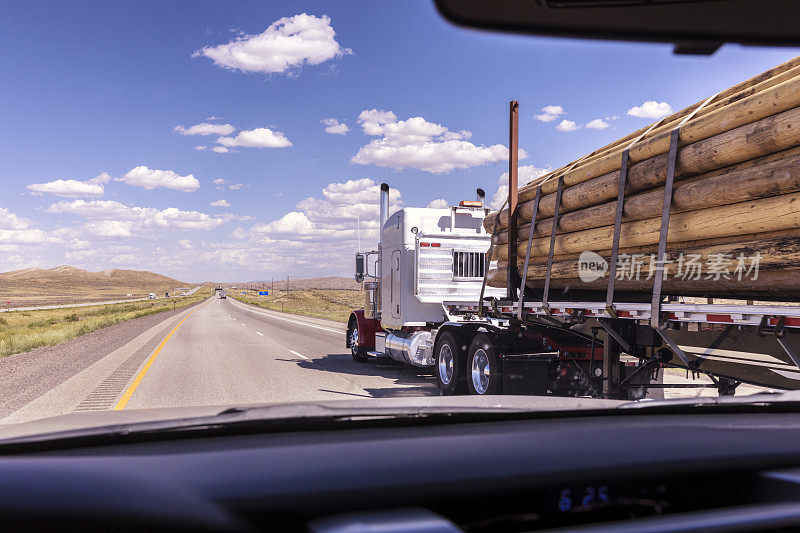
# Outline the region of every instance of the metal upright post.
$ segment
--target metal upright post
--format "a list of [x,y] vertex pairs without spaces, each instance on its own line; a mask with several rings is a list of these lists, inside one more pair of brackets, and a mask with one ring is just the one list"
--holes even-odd
[[518,201],[518,139],[519,101],[510,101],[509,138],[508,207],[507,280],[507,299],[513,300],[520,281],[517,266],[517,242],[518,238],[516,212]]

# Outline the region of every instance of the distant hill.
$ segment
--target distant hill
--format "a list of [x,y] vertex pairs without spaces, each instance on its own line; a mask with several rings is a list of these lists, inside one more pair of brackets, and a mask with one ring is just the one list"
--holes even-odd
[[63,265],[50,269],[32,268],[0,273],[0,300],[11,301],[19,306],[95,301],[125,298],[129,294],[135,297],[144,297],[150,292],[161,293],[171,291],[178,287],[190,287],[194,286],[154,272],[116,269],[91,272],[68,265]]
[[[333,276],[329,277],[303,278],[289,280],[289,290],[312,289],[359,290],[360,286],[353,278],[337,277]],[[260,280],[238,283],[217,283],[220,285],[228,287],[262,286],[268,289],[271,287],[271,280]],[[286,289],[286,279],[274,279],[275,288],[281,290]]]

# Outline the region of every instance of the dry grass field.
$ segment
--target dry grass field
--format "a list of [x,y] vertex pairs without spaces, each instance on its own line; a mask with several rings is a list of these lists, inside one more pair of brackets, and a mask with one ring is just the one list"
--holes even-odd
[[229,289],[228,296],[243,302],[253,304],[268,309],[343,322],[347,322],[350,312],[354,309],[363,308],[362,292],[358,290],[310,289],[286,291],[270,291],[269,296],[261,297],[251,292],[246,295],[242,295],[240,290]]
[[58,344],[102,328],[143,316],[187,306],[203,300],[211,295],[213,289],[207,286],[200,289],[192,296],[177,298],[106,305],[24,311],[13,311],[0,313],[0,357],[31,350],[38,347]]

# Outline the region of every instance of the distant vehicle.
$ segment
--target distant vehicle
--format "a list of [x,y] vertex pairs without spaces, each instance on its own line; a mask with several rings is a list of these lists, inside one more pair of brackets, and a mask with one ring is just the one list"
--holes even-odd
[[169,297],[170,296],[169,292],[165,292],[165,297]]
[[180,296],[186,296],[187,294],[185,291],[183,292],[182,293],[181,291]]
[[155,299],[155,293],[151,293],[153,292],[149,293],[149,299]]
[[226,299],[226,295],[225,293],[221,293],[219,297],[221,299]]

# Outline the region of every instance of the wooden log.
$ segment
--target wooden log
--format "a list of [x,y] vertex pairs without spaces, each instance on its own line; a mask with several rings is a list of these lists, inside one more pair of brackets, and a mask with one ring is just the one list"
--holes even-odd
[[[675,276],[678,271],[681,257],[686,261],[691,258],[705,267],[711,261],[716,261],[715,266],[734,272],[741,256],[749,259],[759,255],[759,271],[763,270],[800,269],[800,231],[794,231],[792,235],[707,246],[693,246],[683,249],[669,251],[666,255],[665,269],[669,277]],[[551,269],[551,278],[556,279],[575,279],[579,277],[578,258],[554,262]],[[638,265],[643,276],[648,276],[654,266],[650,262],[651,254],[655,254],[655,249],[651,252],[634,254],[638,257],[633,261],[634,253],[623,251],[621,257],[625,260],[620,262],[632,266]],[[546,277],[546,261],[529,265],[528,279],[533,280]],[[599,254],[605,261],[610,262],[610,252],[606,251]],[[504,270],[507,263],[498,261],[497,270]],[[618,270],[618,277],[634,272],[629,269],[626,271]],[[608,271],[602,277],[607,280]],[[522,262],[518,263],[521,271]]]
[[[666,252],[670,253],[689,252],[689,250],[732,245],[744,242],[764,240],[788,239],[800,237],[800,230],[795,229],[783,230],[745,234],[732,237],[724,237],[693,240],[695,241],[668,243]],[[657,244],[641,246],[621,246],[618,254],[652,254],[657,252]],[[581,253],[568,253],[566,254],[554,254],[554,263],[569,261],[576,261]],[[531,255],[529,264],[546,264],[548,256]],[[493,257],[493,262],[497,262],[498,268],[504,268],[507,260]],[[605,257],[609,257],[611,253],[610,248],[606,249],[593,251]],[[524,256],[518,255],[518,265],[521,269],[524,264]]]
[[[711,111],[758,93],[766,89],[800,75],[800,55],[719,93],[714,101],[708,104],[696,113],[696,118]],[[567,168],[577,167],[576,163],[587,164],[595,160],[599,157],[624,148],[648,130],[650,126],[648,125],[595,151],[581,159],[569,163],[535,180],[534,187],[540,182],[562,175]],[[666,129],[671,129],[688,114],[698,108],[703,102],[698,102],[673,114],[661,120],[661,125],[649,131],[650,138]]]
[[[668,279],[663,282],[662,295],[714,298],[732,298],[744,300],[763,300],[785,302],[800,302],[800,285],[797,281],[800,277],[800,269],[759,272],[758,279],[746,278],[740,281],[723,279],[713,283],[692,280]],[[551,279],[550,302],[571,299],[570,293],[581,292],[584,296],[588,292],[594,292],[594,299],[601,302],[605,295],[607,284],[605,278],[586,283],[578,279]],[[631,295],[641,295],[640,301],[649,301],[653,280],[624,280],[615,281],[615,294],[628,293],[617,301],[632,300]],[[493,287],[505,287],[505,271],[494,270],[489,272],[487,284]],[[543,279],[529,281],[528,287],[536,292],[543,288]],[[538,299],[535,293],[531,300]]]
[[[786,150],[800,145],[800,108],[795,108],[679,149],[676,164],[676,179],[680,180],[689,176],[708,172],[744,162],[758,157]],[[617,197],[619,172],[616,171],[565,189],[562,196],[561,213],[567,213],[602,203]],[[664,184],[666,178],[667,156],[663,154],[633,165],[629,168],[625,194],[635,194]],[[542,197],[537,218],[546,218],[553,215],[555,204],[555,194],[547,194]],[[532,216],[533,202],[529,199],[524,201],[520,199],[518,211],[518,224],[527,224]],[[492,232],[497,212],[488,214],[483,226]],[[507,227],[508,213],[505,209],[500,215],[499,229]]]
[[[672,213],[684,212],[784,194],[800,190],[800,146],[681,181],[674,186],[672,205]],[[610,202],[568,213],[559,217],[559,233],[567,233],[614,224],[617,204],[615,200]],[[624,203],[623,222],[655,217],[661,214],[664,192],[664,188],[660,187],[626,198]],[[538,220],[535,236],[547,236],[551,234],[553,218]],[[531,224],[519,226],[518,233],[521,241],[527,239]],[[507,233],[503,231],[497,235],[496,244],[507,243]]]
[[[670,215],[667,242],[685,242],[700,239],[735,236],[744,234],[791,229],[800,229],[800,192],[784,195]],[[564,234],[556,236],[556,252],[561,253],[579,253],[585,250],[602,250],[611,248],[613,225]],[[660,217],[646,219],[621,224],[620,242],[627,246],[643,246],[658,243],[660,228]],[[534,238],[531,252],[537,255],[548,254],[550,238]],[[497,259],[506,259],[503,248],[495,246],[492,258]],[[527,242],[523,242],[517,247],[524,258]]]
[[[800,77],[795,77],[779,84],[688,121],[681,126],[679,134],[679,144],[682,146],[700,141],[749,123],[800,106]],[[570,186],[619,169],[621,150],[611,152],[589,163],[580,165],[563,174],[565,185]],[[631,162],[642,161],[666,153],[669,147],[670,131],[664,131],[653,136],[649,135],[630,149],[629,156]],[[543,183],[543,193],[549,194],[555,191],[557,185],[553,179]],[[524,199],[535,194],[534,187],[527,186],[520,191],[520,198]]]

